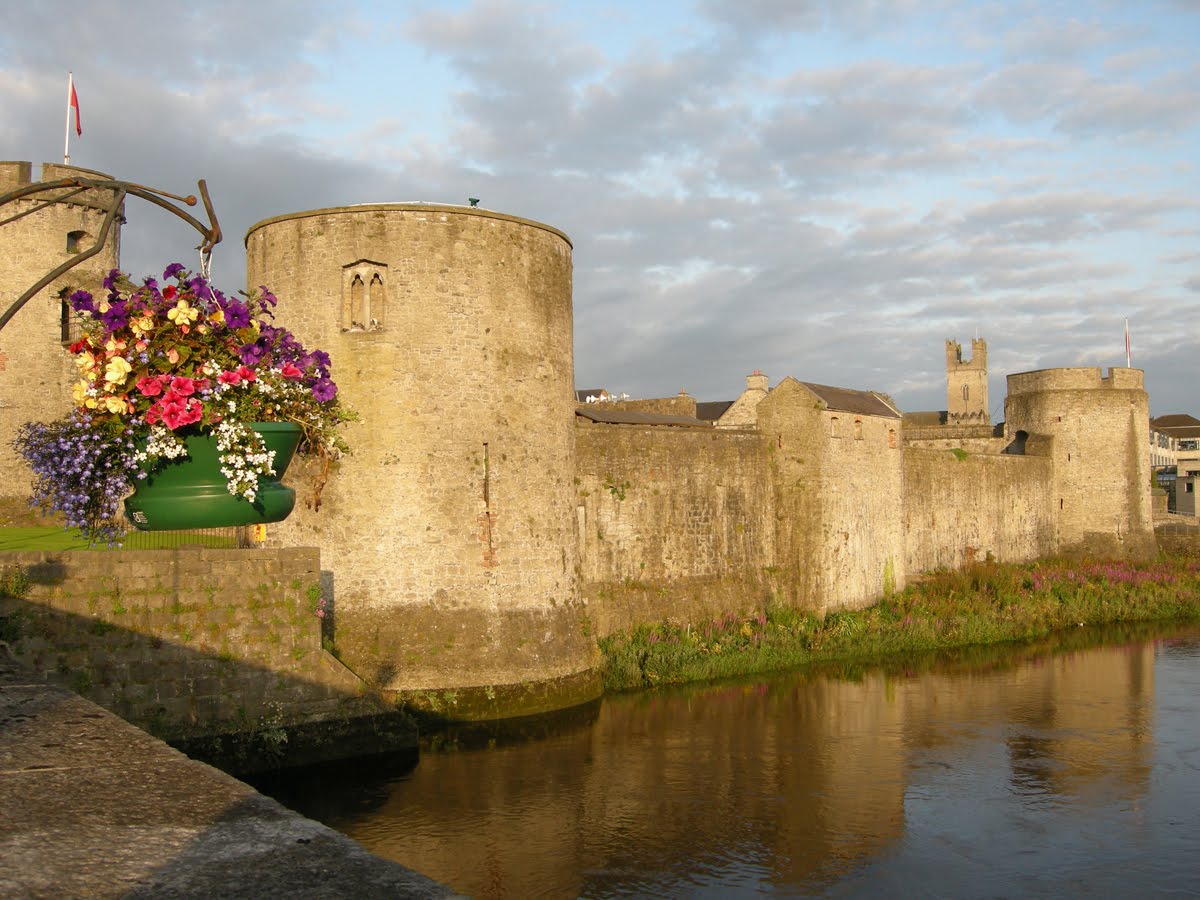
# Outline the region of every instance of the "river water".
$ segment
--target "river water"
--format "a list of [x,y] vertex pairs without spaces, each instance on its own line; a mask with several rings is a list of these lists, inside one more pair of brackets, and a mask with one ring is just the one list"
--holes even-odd
[[773,675],[742,682],[611,697],[565,715],[437,736],[420,755],[306,769],[259,784],[284,802],[356,839],[369,849],[478,898],[903,896],[970,897],[1195,895],[1200,892],[1200,629],[1161,628],[1076,632],[1035,647],[980,650],[872,667]]

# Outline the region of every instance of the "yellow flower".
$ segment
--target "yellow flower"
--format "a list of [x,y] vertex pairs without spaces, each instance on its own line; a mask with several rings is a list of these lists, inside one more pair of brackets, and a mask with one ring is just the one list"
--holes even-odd
[[89,395],[90,383],[86,380],[81,380],[74,385],[72,389],[72,396],[77,406],[82,406]]
[[132,367],[127,360],[122,357],[115,357],[108,362],[105,372],[105,381],[115,385],[124,383]]
[[169,319],[178,326],[188,325],[199,317],[199,311],[189,306],[186,300],[180,298],[175,307],[168,311],[167,315]]
[[123,396],[109,396],[104,399],[104,405],[110,413],[121,415],[126,413],[127,409],[127,399]]
[[210,314],[209,319],[213,324],[222,324],[225,322],[224,311],[219,307]]
[[134,334],[140,337],[141,336],[152,331],[154,327],[154,321],[151,316],[145,315],[130,321],[130,327]]
[[98,376],[99,366],[99,361],[96,357],[89,353],[84,353],[77,356],[75,362],[79,370],[80,377],[90,382],[94,382]]

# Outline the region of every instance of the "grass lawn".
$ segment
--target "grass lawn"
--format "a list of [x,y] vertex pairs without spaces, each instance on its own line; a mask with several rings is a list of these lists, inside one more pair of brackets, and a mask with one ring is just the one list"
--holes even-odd
[[56,551],[124,549],[165,549],[187,545],[198,545],[215,548],[237,548],[237,538],[232,529],[220,529],[221,533],[185,532],[174,531],[154,532],[129,532],[122,546],[113,548],[104,545],[90,546],[76,528],[68,530],[54,526],[44,527],[0,527],[0,551]]

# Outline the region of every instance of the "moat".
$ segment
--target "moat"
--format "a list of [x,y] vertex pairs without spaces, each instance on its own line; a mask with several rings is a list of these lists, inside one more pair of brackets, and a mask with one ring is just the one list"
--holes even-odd
[[1035,648],[1008,647],[836,672],[782,674],[735,683],[611,697],[559,717],[434,737],[420,756],[306,769],[262,786],[284,802],[356,839],[373,852],[416,869],[473,897],[695,897],[919,894],[930,896],[1158,895],[1192,891],[1200,839],[1200,626],[1081,630]]

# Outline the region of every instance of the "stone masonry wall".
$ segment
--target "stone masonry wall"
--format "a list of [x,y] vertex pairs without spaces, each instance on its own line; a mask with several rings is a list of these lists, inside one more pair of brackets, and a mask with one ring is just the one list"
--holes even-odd
[[319,600],[319,556],[313,549],[243,551],[192,548],[148,551],[0,552],[0,571],[8,578],[18,568],[28,576],[29,591],[23,600],[0,592],[0,622],[14,655],[32,669],[164,739],[175,740],[285,728],[290,725],[376,714],[381,708],[363,694],[363,684],[322,648],[322,624],[316,613]]
[[697,411],[696,400],[682,391],[674,397],[600,401],[596,408],[628,411],[652,414],[684,416],[695,418]]
[[1051,501],[1052,471],[1049,459],[1029,456],[987,455],[940,450],[907,448],[904,457],[903,517],[906,542],[905,568],[911,575],[940,568],[957,569],[970,562],[993,558],[1002,562],[1019,562],[1055,553],[1055,519]]
[[786,599],[793,606],[821,611],[867,605],[889,590],[905,586],[903,523],[898,510],[903,498],[901,424],[899,418],[868,416],[830,410],[803,385],[787,377],[757,406],[758,420],[771,458],[779,541],[775,564],[794,593]]
[[[335,467],[319,512],[300,505],[289,521],[269,530],[272,543],[319,545],[339,611],[333,640],[346,663],[370,683],[394,691],[471,690],[487,699],[501,686],[552,682],[561,687],[559,706],[590,699],[599,693],[597,650],[582,632],[573,503],[574,412],[571,243],[560,231],[538,223],[482,209],[424,204],[381,204],[308,211],[259,222],[247,234],[247,282],[270,285],[280,300],[276,315],[306,343],[329,351],[343,400],[362,417],[346,434],[354,452]],[[361,271],[383,282],[364,331],[347,312],[347,276]],[[289,477],[304,495],[307,469],[302,460]]]
[[1150,498],[1150,472],[1147,452],[1148,404],[1141,370],[1111,368],[1105,376],[1100,368],[1071,368],[1034,371],[1009,376],[1006,404],[1006,431],[1011,438],[1019,431],[1052,436],[1051,455],[1054,475],[1051,493],[1057,522],[1059,552],[1088,555],[1147,557],[1156,552]]
[[587,424],[576,427],[576,520],[583,591],[592,625],[601,636],[640,622],[695,621],[733,609],[762,604],[773,561],[775,523],[772,488],[761,436],[754,432],[691,428]]

